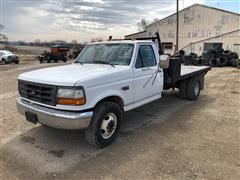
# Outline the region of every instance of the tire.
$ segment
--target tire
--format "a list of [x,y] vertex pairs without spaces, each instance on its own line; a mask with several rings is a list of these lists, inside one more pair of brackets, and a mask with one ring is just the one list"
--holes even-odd
[[199,58],[195,58],[193,62],[193,65],[200,66],[202,65],[202,60]]
[[217,50],[215,49],[210,49],[206,52],[209,54],[216,54],[217,52]]
[[235,52],[233,52],[233,59],[238,59],[239,57],[237,53]]
[[19,64],[19,61],[15,61],[15,64]]
[[47,59],[47,63],[51,63],[51,58],[49,57],[44,58]]
[[222,54],[224,51],[224,49],[223,48],[219,48],[217,49],[218,53]]
[[67,58],[65,57],[64,56],[63,62],[67,62]]
[[187,84],[186,95],[187,99],[193,101],[198,99],[201,89],[201,82],[200,78],[196,76],[197,77],[194,77],[188,80]]
[[[113,143],[117,136],[118,136],[121,124],[122,116],[122,111],[119,105],[115,103],[111,102],[104,102],[96,106],[91,122],[89,126],[85,131],[85,137],[87,141],[88,142],[92,145],[93,145],[99,148],[103,148]],[[111,131],[106,131],[106,129],[109,130],[109,127]]]
[[228,64],[233,67],[237,67],[236,66],[237,59],[232,59],[228,61]]
[[229,59],[233,59],[234,55],[232,51],[228,50],[225,50],[223,53],[227,58],[227,59],[231,60]]
[[228,54],[232,51],[228,50],[224,50],[223,52],[224,54]]
[[236,66],[239,70],[240,68],[240,59],[236,60]]
[[182,57],[184,58],[183,59],[184,65],[192,65],[194,60],[193,61],[193,57],[190,55],[186,55]]
[[190,56],[194,57],[192,58],[197,58],[197,54],[195,53],[190,53]]
[[224,56],[221,56],[217,58],[216,61],[218,67],[220,67],[227,66],[228,62],[228,58]]
[[209,61],[209,65],[212,67],[217,67],[217,62],[216,58],[211,58]]
[[4,59],[2,59],[2,63],[3,65],[7,64],[6,60]]

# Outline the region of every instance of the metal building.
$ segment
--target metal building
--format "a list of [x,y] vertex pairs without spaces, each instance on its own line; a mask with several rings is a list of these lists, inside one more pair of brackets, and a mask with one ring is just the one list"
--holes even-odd
[[[202,51],[211,48],[221,47],[225,49],[235,51],[240,55],[240,14],[228,11],[207,6],[199,4],[195,4],[180,11],[179,12],[179,49],[184,49],[188,53],[192,52],[196,53],[200,55]],[[148,36],[153,36],[155,32],[159,32],[162,40],[165,51],[165,53],[169,53],[173,54],[176,43],[176,13],[149,25],[146,27]],[[131,38],[131,34],[124,37]]]

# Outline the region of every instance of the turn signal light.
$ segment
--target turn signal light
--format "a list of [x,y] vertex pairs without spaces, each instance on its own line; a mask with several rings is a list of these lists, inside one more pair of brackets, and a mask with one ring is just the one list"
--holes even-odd
[[83,105],[86,103],[86,99],[84,98],[76,99],[62,98],[58,98],[57,100],[57,104],[62,105],[74,105],[72,106],[76,105],[74,106]]

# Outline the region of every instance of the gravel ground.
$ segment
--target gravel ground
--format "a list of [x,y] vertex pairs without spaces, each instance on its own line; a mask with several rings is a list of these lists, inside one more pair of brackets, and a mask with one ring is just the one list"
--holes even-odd
[[[17,179],[236,179],[240,179],[239,125],[240,113],[240,72],[237,68],[214,68],[206,75],[205,84],[205,88],[197,102],[187,102],[184,100],[179,100],[175,92],[165,92],[163,98],[131,112],[127,114],[126,119],[129,123],[140,124],[138,127],[121,133],[119,139],[110,147],[94,156],[90,157],[87,161],[79,163],[64,172],[56,174],[47,174],[44,176],[38,176],[38,173],[29,173],[17,162],[3,162],[4,154],[1,153],[1,161],[0,159],[1,170],[0,179],[8,180]],[[1,87],[0,91],[1,107],[1,132],[0,137],[2,146],[12,139],[13,139],[35,127],[25,121],[23,117],[19,116],[16,111],[15,100],[17,93],[16,78],[19,73],[33,69],[50,66],[46,65],[33,64],[25,67],[20,66],[15,69],[1,71]],[[172,108],[176,110],[164,117],[160,116],[165,113]],[[148,123],[141,124],[139,120],[149,120]],[[160,109],[163,105],[169,108]]]

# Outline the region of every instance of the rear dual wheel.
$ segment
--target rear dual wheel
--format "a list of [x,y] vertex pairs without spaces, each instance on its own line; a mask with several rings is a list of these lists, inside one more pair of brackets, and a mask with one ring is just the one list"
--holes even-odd
[[189,80],[187,85],[186,94],[188,100],[192,100],[193,101],[198,99],[200,93],[201,87],[201,83],[199,78],[197,77],[189,79]]
[[199,77],[197,76],[195,77],[193,77],[187,80],[187,79],[182,81],[181,83],[180,81],[179,90],[179,96],[184,99],[190,100],[192,101],[197,100],[200,94],[201,88],[201,81]]

